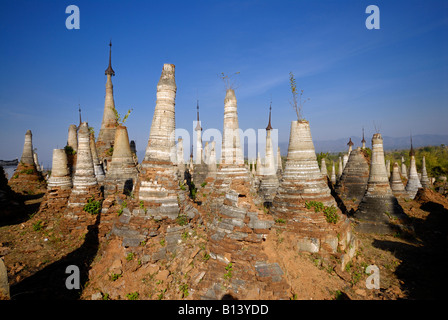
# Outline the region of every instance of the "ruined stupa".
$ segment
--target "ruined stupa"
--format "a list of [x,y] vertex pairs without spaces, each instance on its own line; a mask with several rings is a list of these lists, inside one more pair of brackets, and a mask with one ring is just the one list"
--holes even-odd
[[78,147],[78,142],[77,131],[78,129],[76,125],[75,124],[71,124],[69,127],[68,132],[67,146],[71,147],[75,152],[77,151]]
[[341,177],[337,182],[335,187],[335,191],[343,201],[347,209],[347,210],[356,209],[364,195],[369,177],[369,163],[366,155],[362,149],[358,147],[350,152],[350,155],[345,168]]
[[331,173],[330,180],[333,185],[333,187],[336,183],[336,174],[334,161],[332,161],[332,169]]
[[[349,220],[339,209],[326,180],[320,172],[311,135],[309,122],[305,120],[291,122],[291,128],[287,159],[282,178],[271,208],[271,213],[279,219],[286,220],[286,229],[296,234],[297,240],[296,246],[298,251],[318,252],[336,254],[347,249],[350,242],[353,246],[355,241],[351,232]],[[350,252],[352,257],[355,252]],[[345,256],[345,263],[348,261]]]
[[35,193],[41,191],[40,189],[46,190],[46,186],[45,181],[41,173],[37,169],[35,164],[31,130],[27,130],[25,135],[25,139],[22,154],[20,160],[15,171],[13,175],[10,179],[8,183],[13,191],[21,193]]
[[102,198],[99,185],[96,178],[95,174],[90,145],[90,133],[87,122],[83,122],[80,126],[78,132],[78,145],[77,158],[74,175],[73,176],[73,187],[69,198],[66,212],[66,216],[68,217],[77,219],[84,207],[91,198],[98,200]]
[[354,143],[352,142],[351,138],[349,138],[349,142],[347,144],[349,147],[348,151],[348,155],[347,156],[349,157],[353,147]]
[[184,173],[186,168],[185,164],[184,155],[183,142],[183,138],[179,137],[178,140],[178,142],[176,146],[177,152],[177,166],[178,176],[179,180],[183,181],[184,177]]
[[65,149],[53,149],[52,163],[51,174],[48,180],[47,191],[47,207],[50,208],[53,212],[61,210],[66,207],[68,199],[71,193],[72,183],[72,179],[69,166],[68,165],[68,159],[67,154]]
[[105,197],[115,194],[131,194],[136,183],[138,175],[138,171],[134,161],[130,146],[128,134],[126,126],[117,126],[115,132],[114,149],[111,161],[109,163],[109,169],[106,174],[104,182],[104,193]]
[[90,147],[91,149],[92,159],[94,166],[95,175],[99,184],[102,185],[104,181],[105,177],[105,175],[103,167],[99,160],[98,155],[96,148],[95,141],[94,133],[90,131]]
[[258,191],[264,200],[265,203],[272,203],[274,197],[276,193],[279,183],[276,170],[274,153],[273,148],[271,134],[272,127],[271,124],[271,105],[270,107],[269,116],[269,120],[268,124],[266,128],[266,141],[265,162],[263,167],[262,165],[262,174],[260,184]]
[[283,168],[281,154],[280,147],[278,147],[277,154],[277,174],[280,178],[283,170]]
[[388,159],[385,164],[386,166],[386,170],[388,178],[390,179],[391,173],[390,160]]
[[402,155],[401,162],[401,174],[404,178],[408,179],[407,167],[406,166],[404,157]]
[[328,174],[327,169],[325,158],[322,158],[321,161],[321,166],[320,170],[323,176],[326,177],[327,177]]
[[403,182],[401,177],[399,165],[396,161],[393,166],[390,182],[391,189],[393,193],[396,197],[400,197],[407,196]]
[[204,154],[205,156],[204,150],[202,144],[202,131],[201,122],[199,116],[199,101],[197,101],[197,124],[195,128],[196,142],[196,150],[195,154],[196,154],[194,165],[193,174],[193,180],[195,185],[199,185],[203,183],[207,177],[208,171],[208,167],[204,160]]
[[422,169],[421,180],[421,184],[423,188],[429,188],[431,185],[430,181],[427,174],[426,163],[425,156],[423,156],[422,159]]
[[408,180],[405,189],[408,194],[409,198],[414,199],[415,196],[419,188],[422,188],[422,185],[419,179],[416,166],[415,156],[415,152],[412,145],[412,138],[411,140],[411,148],[409,153],[410,159],[410,163]]
[[355,218],[359,224],[356,227],[358,231],[365,232],[388,233],[394,232],[394,226],[400,222],[399,219],[405,219],[406,217],[396,198],[393,194],[387,176],[384,157],[383,144],[383,139],[380,133],[375,133],[372,138],[372,154],[369,178],[367,185],[367,189],[355,213]]
[[104,159],[107,159],[106,162],[110,161],[112,154],[112,150],[115,137],[115,130],[118,125],[114,100],[113,91],[112,76],[115,76],[115,72],[111,65],[111,47],[112,45],[110,41],[109,59],[109,63],[108,67],[105,72],[106,77],[107,75],[106,87],[106,91],[103,115],[100,131],[97,138],[96,145],[97,150],[99,159],[104,162]]
[[172,154],[176,152],[175,139],[175,100],[177,88],[175,81],[175,66],[172,64],[164,64],[160,78],[157,87],[157,98],[147,146],[134,193],[136,198],[144,204],[147,209],[148,214],[162,218],[166,218],[175,219],[179,213],[179,208],[177,198],[177,192],[179,189],[179,183],[177,177],[177,163],[173,163]]
[[[224,102],[224,127],[221,162],[216,173],[216,178],[207,177],[207,185],[200,189],[199,193],[203,208],[207,208],[207,226],[209,241],[208,241],[210,253],[209,270],[214,270],[205,275],[202,281],[205,289],[205,297],[223,295],[218,284],[220,280],[216,278],[216,271],[221,270],[232,261],[235,265],[232,272],[235,279],[244,279],[244,281],[237,281],[232,288],[233,292],[254,288],[266,290],[265,283],[261,289],[256,277],[260,262],[267,261],[267,257],[261,249],[260,244],[266,237],[275,221],[263,209],[263,200],[258,194],[252,182],[251,175],[244,161],[240,143],[237,110],[237,103],[234,90],[228,88]],[[287,297],[287,284],[280,279],[275,284],[278,297],[283,299]],[[261,164],[257,167],[261,169]]]
[[340,179],[341,175],[342,177],[343,169],[343,164],[342,159],[340,156],[339,159],[338,164],[337,179]]

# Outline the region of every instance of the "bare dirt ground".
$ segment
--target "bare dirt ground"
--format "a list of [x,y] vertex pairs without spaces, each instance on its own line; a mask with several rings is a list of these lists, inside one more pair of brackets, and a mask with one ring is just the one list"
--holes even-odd
[[[101,299],[192,299],[191,289],[193,284],[200,285],[201,277],[207,270],[207,247],[203,225],[192,229],[193,236],[185,239],[183,252],[169,261],[158,261],[154,263],[144,263],[138,258],[129,257],[129,253],[113,237],[105,241],[98,239],[98,225],[100,217],[89,226],[68,234],[62,232],[59,225],[60,214],[36,213],[43,195],[27,196],[15,219],[0,221],[0,254],[7,268],[12,300],[31,299],[91,299],[95,293]],[[336,299],[369,300],[426,299],[447,299],[447,294],[444,285],[444,272],[447,266],[448,202],[445,197],[426,188],[414,200],[400,199],[400,203],[411,219],[414,230],[412,234],[396,234],[391,236],[356,234],[360,243],[356,258],[342,271],[337,261],[311,254],[297,252],[291,247],[292,240],[278,228],[273,228],[261,248],[268,257],[270,263],[278,263],[291,287],[291,299],[310,300],[332,300]],[[65,267],[73,263],[81,267],[82,290],[67,290],[65,286]],[[365,271],[368,265],[376,265],[380,272],[380,289],[366,289],[366,280],[369,275]],[[190,291],[186,290],[184,283],[190,283]]]

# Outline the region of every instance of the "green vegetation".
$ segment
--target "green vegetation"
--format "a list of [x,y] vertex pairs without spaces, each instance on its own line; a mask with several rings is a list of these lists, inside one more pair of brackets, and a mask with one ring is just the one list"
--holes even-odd
[[128,294],[125,296],[129,299],[127,300],[138,300],[139,298],[139,293],[137,292],[133,292]]
[[338,221],[339,217],[337,212],[337,208],[332,205],[328,207],[329,206],[324,206],[322,202],[314,201],[309,201],[305,202],[305,207],[308,209],[314,208],[315,213],[319,212],[323,212],[328,223],[332,223],[336,224]]
[[202,188],[206,186],[207,184],[207,182],[203,182],[202,184],[201,182],[201,186]]
[[[437,178],[442,175],[448,175],[448,147],[443,144],[439,146],[428,146],[414,149],[417,169],[418,172],[421,172],[422,168],[422,159],[425,155],[426,167],[428,176]],[[392,169],[394,162],[401,164],[401,157],[404,157],[406,166],[409,168],[410,164],[409,149],[405,150],[385,151],[385,159],[390,160]]]
[[188,284],[183,284],[179,286],[179,289],[182,293],[182,298],[186,298],[189,294],[188,289]]
[[76,152],[71,146],[67,145],[64,148],[66,154],[69,155],[75,155],[76,153]]
[[35,170],[31,168],[32,169],[25,169],[20,171],[20,173],[28,174],[32,174],[36,171]]
[[43,226],[43,224],[42,220],[39,220],[32,225],[34,231],[38,231],[42,230]]
[[229,263],[225,268],[226,272],[227,271],[224,275],[224,279],[229,280],[233,277],[232,276],[233,267],[232,263]]
[[123,276],[120,274],[113,273],[110,275],[110,279],[111,281],[115,281],[119,278]]
[[84,206],[83,210],[93,215],[94,215],[98,214],[101,210],[102,206],[102,203],[103,202],[94,200],[94,198],[90,198],[88,201],[88,203]]
[[186,225],[188,222],[187,216],[182,214],[180,215],[176,218],[176,222],[181,226]]
[[118,125],[124,125],[132,110],[133,110],[132,108],[128,110],[124,117],[122,119],[121,117],[117,110],[114,107],[113,112],[114,110],[116,120]]

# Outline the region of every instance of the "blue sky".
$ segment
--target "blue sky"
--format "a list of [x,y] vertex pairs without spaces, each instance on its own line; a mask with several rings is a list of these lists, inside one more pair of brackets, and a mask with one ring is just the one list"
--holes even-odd
[[[26,130],[32,129],[34,147],[38,149],[39,160],[47,166],[51,165],[52,149],[65,147],[69,125],[78,123],[78,102],[82,109],[83,118],[99,132],[104,104],[108,43],[112,39],[112,64],[117,76],[113,77],[115,103],[119,113],[123,114],[130,108],[134,108],[126,124],[131,139],[135,139],[140,155],[146,147],[156,99],[156,86],[164,63],[176,64],[176,126],[191,131],[196,114],[196,99],[199,99],[202,127],[222,129],[225,87],[217,74],[241,72],[235,77],[240,129],[265,128],[267,124],[269,104],[272,97],[272,126],[278,129],[279,141],[288,141],[290,123],[296,116],[290,104],[289,71],[294,72],[298,86],[310,100],[304,105],[304,117],[309,120],[314,140],[328,140],[359,135],[364,125],[367,139],[374,133],[374,122],[384,136],[408,136],[410,131],[414,134],[448,134],[448,1],[329,1],[325,0],[309,1],[194,1],[42,1],[5,0],[0,4],[0,159],[20,158]],[[376,4],[380,10],[380,30],[368,30],[365,26],[366,6]],[[80,30],[68,30],[65,26],[66,6],[76,4],[80,11]]]

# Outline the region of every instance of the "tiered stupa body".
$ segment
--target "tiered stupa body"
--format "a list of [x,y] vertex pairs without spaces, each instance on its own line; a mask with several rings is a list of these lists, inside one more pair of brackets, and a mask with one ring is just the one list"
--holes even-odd
[[25,139],[22,154],[20,160],[15,171],[13,175],[10,179],[8,183],[13,190],[20,193],[25,192],[27,193],[32,192],[37,193],[42,189],[46,188],[44,180],[41,173],[37,169],[34,158],[33,144],[32,139],[32,134],[31,130],[27,130],[25,135]]
[[67,215],[71,217],[75,217],[74,211],[71,209],[82,209],[91,197],[96,199],[100,197],[100,189],[95,174],[90,145],[90,134],[87,122],[83,122],[80,126],[78,132],[78,145],[77,158],[74,175],[73,176],[73,188],[68,202]]
[[175,81],[175,66],[171,64],[164,64],[162,72],[157,87],[157,98],[147,146],[144,159],[141,164],[141,168],[137,184],[135,190],[135,195],[138,200],[143,202],[149,213],[164,218],[175,219],[179,213],[179,208],[177,200],[177,194],[179,187],[177,176],[177,163],[173,163],[172,155],[176,152],[175,139],[175,100],[177,88]]
[[70,195],[72,186],[72,179],[70,169],[68,165],[68,159],[67,154],[65,149],[54,149],[53,152],[51,174],[48,180],[47,191],[47,206],[54,211],[59,210],[66,207],[68,199]]
[[419,179],[416,166],[415,153],[411,142],[411,149],[409,154],[410,158],[410,162],[409,175],[407,183],[405,189],[411,199],[415,199],[414,198],[419,188],[422,188],[422,185]]
[[[339,209],[326,180],[320,172],[308,121],[302,120],[300,121],[292,121],[287,158],[282,178],[271,209],[271,214],[287,221],[287,228],[296,234],[298,240],[297,247],[298,251],[321,252],[335,254],[346,249],[349,243],[354,241],[351,231],[349,221]],[[338,218],[335,224],[328,221],[323,211],[315,210],[310,204],[319,203],[328,211],[333,211]]]
[[327,177],[328,174],[327,169],[325,158],[322,158],[321,161],[321,166],[320,170],[323,176],[326,177]]
[[390,182],[391,188],[393,193],[396,197],[400,197],[407,196],[400,172],[400,168],[397,162],[395,162],[393,166]]
[[391,224],[391,220],[406,218],[402,208],[393,194],[387,176],[384,157],[383,142],[381,134],[377,133],[372,136],[372,154],[369,178],[367,185],[367,189],[357,210],[355,216],[359,223],[357,229],[363,232],[370,232],[387,233],[394,232],[394,228]]
[[401,160],[401,174],[404,178],[408,179],[407,167],[406,166],[404,157],[402,157]]
[[90,134],[90,145],[92,157],[92,159],[94,166],[95,175],[99,184],[102,185],[104,181],[105,177],[105,175],[103,167],[98,157],[97,149],[96,149],[94,133],[92,131]]
[[109,163],[109,169],[106,174],[104,182],[104,194],[107,196],[117,193],[130,195],[137,181],[138,171],[134,161],[130,146],[127,128],[124,126],[118,126],[115,132],[114,149],[111,161]]
[[74,124],[73,124],[69,126],[68,133],[67,146],[71,147],[74,151],[77,151],[78,147],[77,126]]
[[422,159],[422,167],[421,184],[423,188],[429,188],[431,185],[430,181],[427,174],[426,163],[425,156],[423,156]]
[[341,177],[337,182],[335,187],[335,191],[343,201],[348,210],[357,207],[364,195],[369,177],[369,163],[366,154],[359,147],[351,152],[348,161]]

